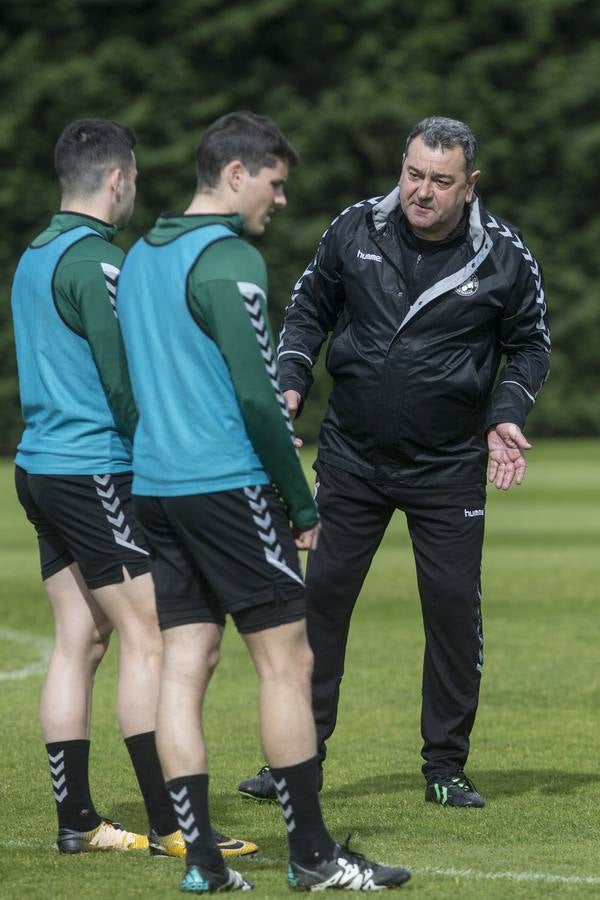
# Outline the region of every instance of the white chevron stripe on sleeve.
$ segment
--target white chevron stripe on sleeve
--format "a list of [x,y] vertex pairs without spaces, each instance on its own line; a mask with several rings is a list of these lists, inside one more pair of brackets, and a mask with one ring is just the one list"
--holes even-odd
[[100,263],[105,278],[105,282],[109,298],[115,317],[117,317],[116,300],[116,293],[118,280],[120,273],[120,269],[113,265],[108,263]]

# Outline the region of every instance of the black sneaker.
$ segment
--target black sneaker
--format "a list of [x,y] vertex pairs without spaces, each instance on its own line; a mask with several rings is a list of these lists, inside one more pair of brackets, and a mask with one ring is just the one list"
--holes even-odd
[[338,889],[358,891],[367,891],[398,887],[410,879],[411,875],[407,869],[386,866],[370,861],[360,854],[350,851],[348,847],[335,844],[335,858],[321,862],[313,868],[302,866],[290,860],[288,868],[288,883],[291,888],[302,890],[313,890]]
[[[238,787],[243,799],[247,799],[262,802],[268,801],[277,802],[277,796],[274,781],[269,766],[265,765],[259,770],[257,774],[241,782]],[[319,767],[319,792],[322,788],[323,782],[323,770]]]
[[238,789],[242,796],[242,799],[248,799],[261,802],[270,801],[277,802],[276,790],[273,778],[269,767],[265,765],[260,769],[256,775],[245,780],[240,783]]
[[180,885],[180,891],[200,894],[241,890],[250,890],[254,888],[254,883],[245,879],[239,872],[225,867],[221,870],[207,869],[196,864],[188,866]]
[[428,782],[425,791],[425,800],[444,806],[479,808],[485,806],[486,800],[479,794],[472,781],[460,770],[453,774],[442,776],[432,776]]

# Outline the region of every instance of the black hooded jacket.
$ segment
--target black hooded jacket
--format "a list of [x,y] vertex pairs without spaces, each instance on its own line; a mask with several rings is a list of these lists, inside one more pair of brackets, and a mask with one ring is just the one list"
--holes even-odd
[[319,459],[370,480],[425,486],[484,483],[487,460],[486,430],[492,425],[511,421],[522,427],[549,370],[550,342],[541,269],[515,227],[483,210],[478,196],[468,205],[461,224],[445,241],[430,243],[415,239],[402,215],[397,188],[385,197],[363,200],[343,211],[323,235],[315,257],[295,286],[280,336],[279,355],[282,390],[295,389],[305,400],[312,383],[311,369],[326,338],[331,333],[326,362],[334,384],[319,439]]

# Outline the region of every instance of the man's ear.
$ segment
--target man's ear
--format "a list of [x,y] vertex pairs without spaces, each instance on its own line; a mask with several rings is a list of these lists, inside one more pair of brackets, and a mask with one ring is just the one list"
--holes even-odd
[[402,158],[401,164],[400,173],[398,177],[398,183],[399,185],[402,176],[402,172],[406,158],[406,153],[403,153]]
[[481,173],[480,170],[475,170],[467,179],[467,191],[465,199],[467,203],[471,202],[476,184],[478,180]]
[[222,179],[234,193],[239,192],[246,174],[247,174],[247,170],[244,164],[239,160],[232,160],[226,165],[222,171]]
[[125,177],[123,170],[116,166],[115,168],[111,169],[107,178],[107,183],[110,189],[112,197],[119,201],[123,193],[123,188]]

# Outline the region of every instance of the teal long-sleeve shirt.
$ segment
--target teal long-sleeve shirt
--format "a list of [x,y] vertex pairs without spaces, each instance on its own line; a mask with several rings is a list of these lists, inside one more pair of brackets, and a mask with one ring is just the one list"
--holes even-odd
[[[218,349],[226,365],[247,434],[263,468],[283,499],[294,526],[302,531],[314,526],[318,520],[316,508],[301,468],[293,440],[293,431],[277,379],[278,373],[273,341],[266,313],[267,275],[263,258],[257,250],[241,238],[243,227],[241,216],[184,215],[180,216],[163,215],[144,239],[148,246],[161,246],[182,239],[190,232],[209,226],[225,226],[232,236],[216,241],[204,249],[188,271],[186,282],[186,303],[193,320]],[[126,261],[122,313],[125,320],[129,297],[135,296],[136,284]],[[190,357],[190,383],[182,384],[187,404],[192,403],[193,391],[202,389],[200,368],[196,371],[197,385],[194,389],[194,366]],[[130,310],[128,326],[135,329],[135,313]],[[136,255],[135,265],[141,265]]]
[[116,314],[115,299],[117,282],[125,252],[111,243],[116,232],[116,227],[89,216],[77,213],[61,212],[53,217],[48,228],[33,241],[32,246],[42,246],[58,234],[84,224],[96,231],[97,235],[89,235],[67,250],[57,266],[53,283],[54,302],[59,313],[69,327],[88,342],[105,393],[123,434],[129,439],[133,437],[137,419],[124,348]]

